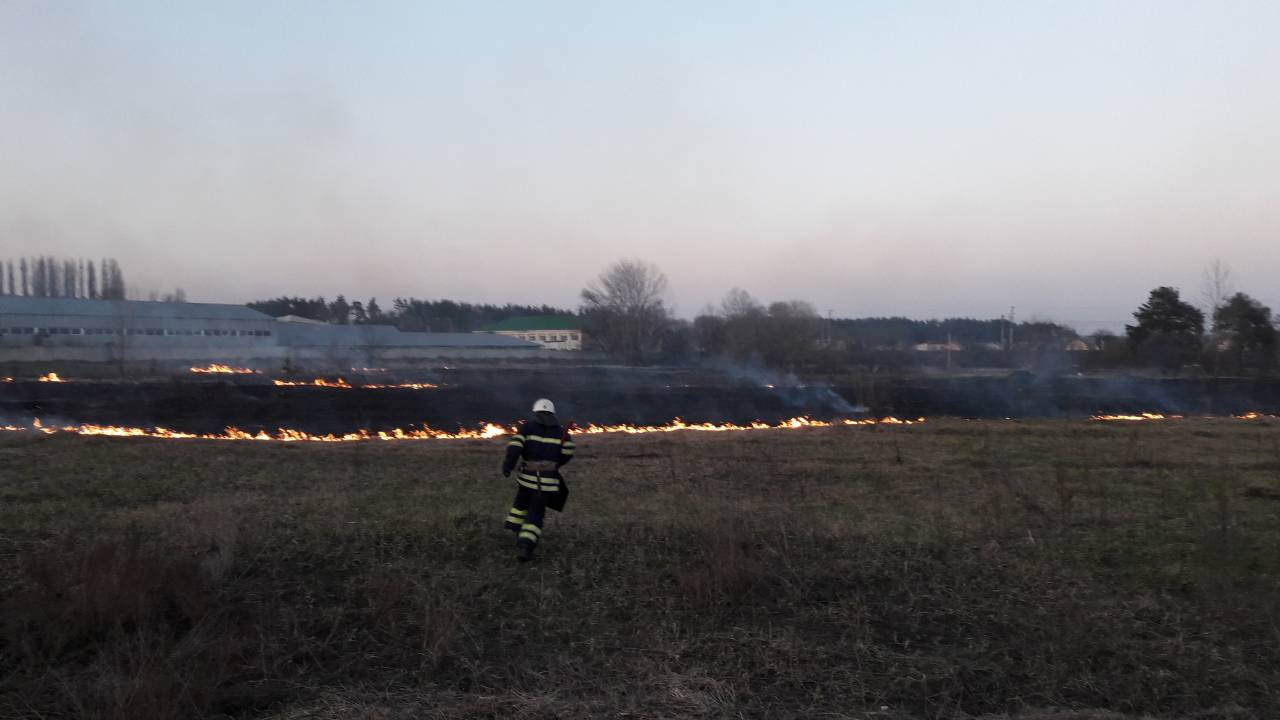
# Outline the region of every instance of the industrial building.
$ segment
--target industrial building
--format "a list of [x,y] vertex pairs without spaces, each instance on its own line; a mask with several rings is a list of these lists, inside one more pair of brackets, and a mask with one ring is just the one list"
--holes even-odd
[[0,361],[31,362],[59,360],[92,362],[235,361],[248,364],[258,361],[305,363],[311,361],[367,363],[387,360],[440,357],[538,357],[544,352],[536,343],[502,335],[457,333],[407,333],[386,325],[341,326],[281,321],[241,305],[0,296]]
[[481,332],[492,333],[537,343],[544,348],[551,350],[563,350],[580,351],[583,347],[583,335],[580,322],[576,317],[566,315],[517,316],[482,328]]

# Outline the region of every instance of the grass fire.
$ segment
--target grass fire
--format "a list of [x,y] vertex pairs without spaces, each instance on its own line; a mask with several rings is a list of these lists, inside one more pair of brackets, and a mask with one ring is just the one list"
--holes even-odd
[[224,364],[213,363],[203,367],[193,367],[189,368],[191,373],[202,374],[219,374],[248,375],[259,374],[259,371],[248,368],[242,368],[234,367]]
[[[449,431],[422,427],[377,431],[359,430],[338,434],[315,434],[295,429],[280,428],[272,432],[261,430],[248,432],[230,426],[220,433],[190,433],[158,427],[148,428],[91,424],[51,425],[36,418],[28,425],[0,425],[2,431],[128,438],[142,437],[159,439],[182,440],[260,441],[337,443],[346,442],[428,440],[464,440],[485,439],[515,434],[515,427],[484,422],[478,429]],[[924,423],[926,419],[905,420],[889,417],[878,419],[847,419],[828,421],[797,417],[775,424],[759,422],[743,425],[728,423],[686,423],[678,419],[662,425],[590,424],[573,428],[574,433],[586,435],[617,434],[643,434],[685,432],[731,432],[887,425],[915,425]]]
[[1280,312],[1280,202],[1280,104],[1268,90],[1280,65],[1280,2],[377,2],[93,2],[0,2],[0,274],[0,720],[1280,720]]
[[446,443],[302,442],[285,435],[262,442],[163,442],[164,436],[128,428],[50,427],[0,434],[3,601],[0,714],[107,717],[89,709],[114,707],[126,717],[481,717],[505,708],[522,715],[587,719],[634,707],[636,716],[754,715],[747,708],[793,708],[799,715],[841,717],[854,704],[890,708],[875,717],[980,716],[1033,700],[1027,718],[1086,718],[1034,707],[1123,707],[1137,717],[1273,717],[1279,711],[1280,645],[1273,641],[1280,587],[1280,426],[1260,416],[1248,422],[1201,418],[1125,426],[1081,420],[879,422],[849,426],[798,419],[779,428],[724,427],[585,428],[569,475],[576,507],[548,523],[544,556],[526,572],[512,572],[499,526],[508,490],[494,469],[511,429],[494,426]]
[[390,383],[373,384],[375,383],[353,385],[344,378],[339,377],[335,379],[316,378],[309,381],[273,380],[273,385],[281,387],[318,387],[338,389],[352,389],[356,387],[364,389],[412,389],[421,390],[439,388],[437,384],[422,382]]

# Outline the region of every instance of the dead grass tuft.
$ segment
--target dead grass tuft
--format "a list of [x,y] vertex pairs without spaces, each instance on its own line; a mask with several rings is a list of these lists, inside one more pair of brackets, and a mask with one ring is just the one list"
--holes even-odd
[[725,607],[747,600],[752,592],[762,587],[767,579],[767,569],[756,548],[757,536],[750,532],[744,523],[721,519],[711,521],[699,538],[699,552],[687,568],[679,575],[679,587],[686,602],[693,608],[706,609]]

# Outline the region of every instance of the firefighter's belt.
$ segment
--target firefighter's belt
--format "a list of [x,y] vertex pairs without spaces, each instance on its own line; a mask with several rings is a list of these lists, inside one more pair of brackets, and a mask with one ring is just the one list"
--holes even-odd
[[526,472],[536,473],[541,472],[555,472],[558,468],[558,463],[551,461],[525,461],[522,468]]

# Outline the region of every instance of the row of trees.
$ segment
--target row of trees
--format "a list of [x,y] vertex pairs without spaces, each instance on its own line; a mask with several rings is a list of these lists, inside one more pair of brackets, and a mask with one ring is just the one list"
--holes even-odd
[[249,307],[274,317],[292,315],[330,324],[377,325],[391,325],[405,331],[438,332],[469,332],[512,317],[524,315],[572,314],[568,311],[549,306],[472,304],[445,300],[421,300],[414,298],[396,298],[390,310],[384,310],[374,297],[365,302],[359,300],[349,301],[341,294],[331,301],[324,298],[281,297],[247,303]]
[[949,319],[924,321],[896,318],[823,319],[811,303],[796,299],[763,303],[741,288],[730,289],[718,306],[706,307],[691,323],[673,318],[666,303],[667,277],[653,264],[638,260],[623,260],[606,269],[599,278],[582,291],[580,311],[588,339],[596,348],[625,359],[657,358],[722,358],[788,368],[825,359],[840,351],[883,350],[906,350],[919,343],[954,343],[958,345],[1004,346],[1016,333],[1020,347],[1059,347],[1077,336],[1071,328],[1046,321],[1014,324],[1006,320]]
[[0,295],[40,297],[54,297],[100,299],[125,299],[126,287],[123,273],[116,259],[103,258],[99,263],[83,259],[62,259],[46,256],[38,256],[14,260],[0,261]]
[[1280,334],[1273,321],[1271,309],[1242,291],[1218,299],[1211,309],[1211,329],[1206,335],[1205,312],[1183,300],[1176,288],[1162,286],[1152,290],[1147,301],[1134,314],[1136,323],[1125,328],[1131,350],[1146,364],[1175,369],[1198,361],[1214,370],[1271,369],[1275,363]]
[[[597,280],[582,290],[580,312],[589,341],[597,348],[624,359],[714,357],[787,368],[837,361],[837,355],[867,351],[904,350],[920,343],[939,343],[969,348],[1012,349],[1015,336],[1018,351],[1058,350],[1079,337],[1071,327],[1039,320],[1015,325],[1005,319],[986,320],[960,319],[919,321],[902,318],[823,319],[811,304],[797,299],[763,304],[742,289],[731,289],[717,307],[708,307],[691,322],[674,319],[665,301],[668,279],[653,263],[626,259],[606,269]],[[1206,272],[1205,297],[1213,325],[1206,333],[1206,313],[1181,299],[1178,289],[1162,286],[1151,291],[1148,301],[1134,313],[1135,324],[1127,326],[1127,343],[1108,343],[1106,337],[1096,337],[1093,347],[1109,350],[1115,363],[1174,368],[1197,362],[1210,371],[1270,370],[1277,360],[1280,337],[1270,309],[1247,294],[1230,290],[1228,269],[1216,260]]]
[[1015,323],[1003,318],[995,319],[958,318],[918,320],[901,317],[871,317],[854,319],[838,318],[832,321],[834,335],[857,348],[909,348],[918,344],[952,343],[964,347],[1008,347],[1012,337],[1021,348],[1040,348],[1061,347],[1065,342],[1077,337],[1076,331],[1067,326],[1047,321],[1028,321]]
[[691,322],[675,319],[666,301],[669,281],[657,265],[629,258],[613,264],[581,292],[580,316],[589,345],[622,359],[634,361],[646,358],[689,359],[696,357],[715,357],[790,367],[817,350],[825,324],[811,304],[800,300],[780,301],[765,305],[740,288],[731,290],[717,308],[708,308]]
[[728,292],[718,308],[708,308],[694,319],[692,326],[694,346],[700,354],[742,361],[761,361],[767,365],[779,367],[790,366],[802,361],[816,349],[824,333],[823,321],[811,303],[799,300],[777,301],[765,306],[744,290],[735,288]]
[[[824,319],[808,301],[788,300],[763,303],[744,290],[732,288],[717,306],[708,307],[691,321],[675,319],[667,300],[669,285],[666,275],[652,263],[631,259],[615,263],[581,291],[578,313],[590,347],[626,361],[720,358],[790,369],[821,365],[837,367],[859,354],[899,352],[899,362],[911,362],[902,352],[922,343],[987,350],[1015,349],[1020,351],[1059,350],[1079,337],[1070,327],[1042,320],[1015,324],[1004,318],[987,320],[960,318],[921,321],[904,318]],[[1177,368],[1198,361],[1213,371],[1272,367],[1280,340],[1269,309],[1245,293],[1226,293],[1225,270],[1217,264],[1212,286],[1205,296],[1211,299],[1212,332],[1205,334],[1205,312],[1182,300],[1176,288],[1158,287],[1134,314],[1136,324],[1128,326],[1126,344],[1113,336],[1093,338],[1093,347],[1108,351],[1108,362]],[[249,303],[250,307],[273,316],[294,315],[334,324],[387,324],[408,331],[468,332],[514,316],[572,314],[552,306],[471,304],[452,301],[396,298],[390,310],[383,310],[376,300],[349,301],[341,294],[331,302],[323,298],[283,297]]]

